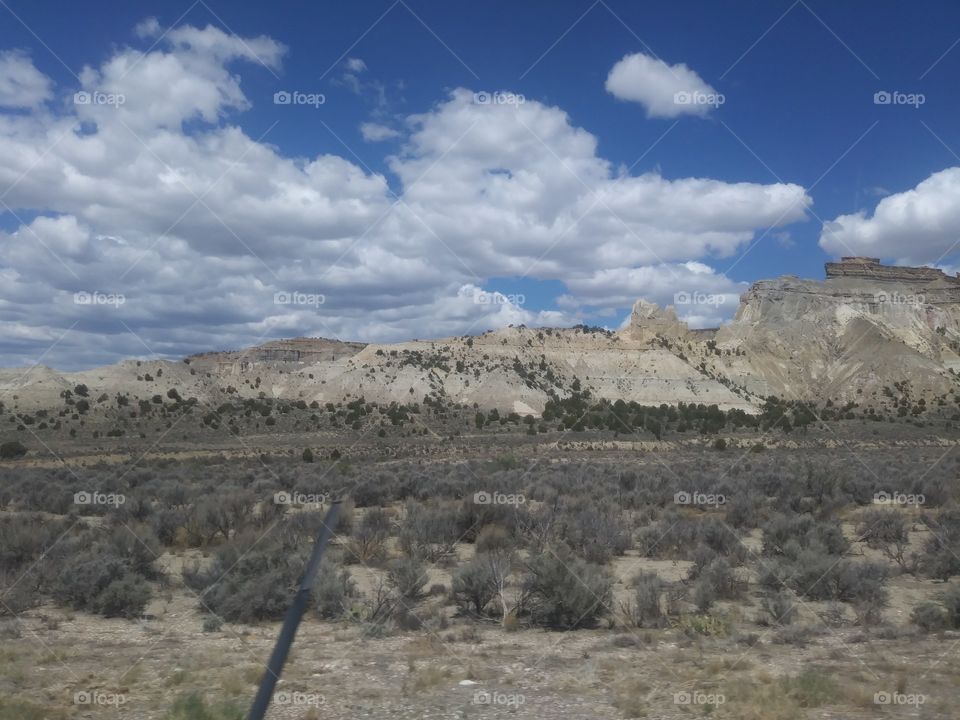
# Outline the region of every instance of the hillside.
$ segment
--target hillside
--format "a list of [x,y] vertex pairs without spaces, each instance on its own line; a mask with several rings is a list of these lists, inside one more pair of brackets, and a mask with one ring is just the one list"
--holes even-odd
[[358,399],[385,404],[432,400],[538,416],[551,396],[565,397],[578,388],[598,399],[633,401],[643,405],[698,403],[755,413],[769,395],[791,400],[848,402],[891,409],[946,402],[955,390],[960,357],[960,281],[931,268],[888,268],[869,258],[850,258],[828,264],[826,281],[803,280],[793,276],[755,282],[743,296],[734,321],[714,332],[688,329],[671,308],[662,309],[642,299],[636,302],[628,324],[618,333],[584,326],[563,329],[511,327],[474,336],[387,344],[363,344],[316,338],[277,340],[240,351],[203,353],[179,361],[129,361],[77,373],[59,373],[48,368],[0,370],[0,389],[19,410],[60,407],[63,392],[84,384],[92,400],[126,396],[131,400],[151,400],[172,392],[213,405],[229,399],[263,397],[324,404]]

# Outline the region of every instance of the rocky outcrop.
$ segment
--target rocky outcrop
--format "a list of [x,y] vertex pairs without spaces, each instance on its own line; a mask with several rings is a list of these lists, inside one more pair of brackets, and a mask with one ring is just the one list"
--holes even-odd
[[672,339],[677,339],[688,336],[689,330],[687,324],[678,318],[673,307],[669,306],[662,309],[657,305],[640,298],[633,306],[628,326],[621,334],[627,338],[639,342],[646,342],[657,337]]
[[960,286],[960,276],[948,276],[939,269],[929,267],[883,266],[878,258],[851,256],[841,258],[841,262],[829,262],[825,264],[826,279],[843,278],[858,278],[875,282],[923,283],[940,281]]
[[337,341],[323,338],[301,337],[297,338],[276,340],[239,351],[204,353],[188,357],[187,361],[196,367],[222,374],[232,374],[266,363],[291,363],[310,364],[327,361],[333,361],[352,356],[367,346],[362,343]]
[[891,268],[869,258],[846,258],[840,263],[827,263],[828,279],[821,282],[789,276],[757,282],[743,295],[735,319],[716,334],[718,344],[744,352],[748,367],[743,370],[745,385],[756,391],[788,396],[845,398],[860,402],[874,398],[886,388],[906,379],[921,393],[940,396],[952,391],[957,383],[950,370],[960,370],[960,284],[934,268]]

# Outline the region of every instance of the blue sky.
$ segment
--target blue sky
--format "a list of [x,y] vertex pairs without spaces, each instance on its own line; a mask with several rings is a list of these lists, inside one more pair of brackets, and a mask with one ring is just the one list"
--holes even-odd
[[[787,273],[817,278],[830,257],[857,253],[954,269],[960,236],[958,92],[960,7],[953,4],[794,2],[404,2],[250,3],[226,2],[53,4],[2,0],[0,18],[0,269],[6,276],[0,306],[2,364],[86,367],[134,355],[174,356],[300,334],[378,341],[476,332],[510,323],[620,325],[637,296],[668,305],[680,293],[705,299],[676,309],[696,326],[729,320],[746,282]],[[323,96],[323,104],[275,104],[278,91]],[[684,104],[677,91],[702,98]],[[78,90],[94,100],[77,105]]]

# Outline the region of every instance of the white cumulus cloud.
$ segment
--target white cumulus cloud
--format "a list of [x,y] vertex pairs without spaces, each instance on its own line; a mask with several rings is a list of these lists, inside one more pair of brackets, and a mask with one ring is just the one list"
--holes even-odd
[[20,51],[11,50],[0,52],[0,107],[17,108],[35,108],[52,97],[52,81],[36,69],[28,56]]
[[640,53],[627,55],[613,66],[606,80],[606,89],[617,98],[642,104],[650,118],[673,118],[684,114],[705,115],[724,101],[722,96],[695,72],[682,63],[670,65],[659,59]]
[[[735,295],[739,287],[709,267],[709,260],[744,248],[760,230],[804,219],[810,199],[801,186],[667,177],[656,172],[624,175],[598,153],[598,140],[559,108],[531,99],[519,104],[478,104],[471,89],[456,88],[433,106],[396,124],[398,146],[386,162],[394,182],[357,164],[350,153],[289,157],[267,138],[257,142],[236,125],[236,117],[257,103],[280,116],[294,109],[245,92],[244,76],[279,68],[285,48],[268,37],[240,39],[216,29],[181,26],[162,36],[154,48],[118,47],[100,64],[83,69],[79,90],[124,95],[120,106],[46,103],[28,110],[0,111],[0,183],[15,227],[0,234],[0,353],[4,365],[29,365],[58,341],[42,362],[58,367],[92,366],[151,351],[172,357],[209,349],[244,347],[273,337],[311,335],[374,341],[461,334],[511,324],[572,324],[601,305],[623,310],[641,295],[662,303],[684,289]],[[495,277],[561,281],[573,297],[543,311],[508,297],[506,302],[474,302],[474,292]],[[122,307],[73,303],[75,292],[123,294]],[[276,293],[323,295],[323,304],[306,306],[277,303]],[[143,34],[158,34],[150,23]]]
[[945,256],[956,254],[960,248],[960,167],[953,167],[934,173],[912,189],[885,197],[878,202],[872,214],[864,210],[851,214],[842,215],[824,224],[820,239],[821,248],[834,256],[849,255],[866,255],[892,259],[905,263],[923,263],[938,262]]

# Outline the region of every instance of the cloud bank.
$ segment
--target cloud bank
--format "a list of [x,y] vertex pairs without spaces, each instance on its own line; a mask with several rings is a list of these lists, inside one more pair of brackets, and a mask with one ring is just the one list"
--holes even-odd
[[[811,199],[798,184],[731,183],[707,178],[667,178],[655,173],[623,175],[597,153],[597,140],[559,108],[538,102],[480,103],[471,89],[456,88],[430,108],[407,117],[396,137],[370,126],[364,134],[368,140],[393,139],[386,165],[397,182],[357,164],[349,153],[288,158],[267,138],[257,141],[237,125],[240,114],[261,103],[279,115],[292,109],[244,92],[241,74],[280,68],[286,49],[271,38],[236,38],[214,27],[179,27],[160,37],[159,27],[148,21],[139,26],[140,36],[160,39],[150,51],[121,46],[103,64],[82,70],[80,87],[58,87],[19,52],[0,55],[0,101],[9,111],[0,111],[0,208],[16,226],[0,235],[0,316],[4,365],[43,363],[60,367],[87,367],[138,354],[176,356],[203,350],[241,347],[275,337],[309,334],[377,342],[476,332],[511,323],[572,324],[592,308],[627,308],[640,294],[664,301],[679,290],[739,292],[739,287],[701,261],[734,254],[765,227],[800,221]],[[493,277],[561,280],[569,291],[552,309],[538,311],[513,303],[477,303],[476,294]],[[76,293],[123,296],[124,303],[76,302]],[[295,292],[324,298],[302,306],[276,300]],[[701,322],[722,320],[724,309]]]

